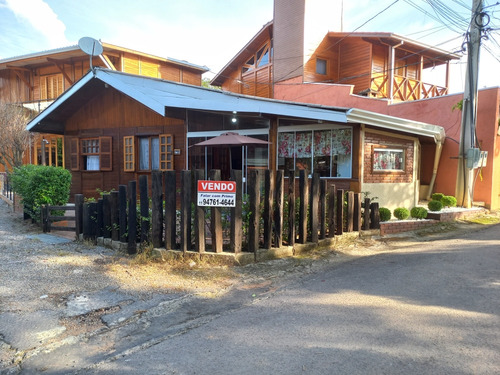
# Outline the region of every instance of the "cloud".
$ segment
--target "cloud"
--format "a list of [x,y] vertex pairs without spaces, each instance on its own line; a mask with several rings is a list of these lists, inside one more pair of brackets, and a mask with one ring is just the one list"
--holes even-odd
[[51,9],[49,5],[42,0],[5,0],[6,5],[16,16],[20,20],[26,22],[46,39],[49,48],[54,48],[67,46],[69,43],[65,36],[66,25],[58,18],[56,13]]

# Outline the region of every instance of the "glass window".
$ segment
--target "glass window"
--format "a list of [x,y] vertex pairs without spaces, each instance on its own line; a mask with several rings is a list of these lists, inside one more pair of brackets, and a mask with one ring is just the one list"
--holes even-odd
[[83,169],[91,171],[99,171],[99,139],[82,139],[81,142],[81,154],[83,158]]
[[405,171],[405,154],[404,149],[377,148],[373,148],[373,171]]
[[321,177],[334,177],[351,178],[352,162],[351,150],[352,146],[352,129],[328,129],[326,130],[319,130],[296,132],[280,132],[278,135],[278,168],[282,169],[286,172],[299,169],[307,169],[312,173],[319,173]]
[[159,161],[160,163],[159,154],[159,139],[156,135],[155,137],[143,137],[139,138],[139,170],[159,170],[160,168]]
[[316,60],[316,72],[317,74],[326,75],[327,73],[327,60],[326,60],[318,58]]

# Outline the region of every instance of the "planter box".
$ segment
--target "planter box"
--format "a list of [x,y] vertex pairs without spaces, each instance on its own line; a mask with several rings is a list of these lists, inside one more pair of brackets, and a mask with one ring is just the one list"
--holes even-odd
[[380,222],[380,235],[382,236],[390,234],[394,234],[416,230],[436,224],[439,221],[435,220],[425,220],[406,220],[398,221]]
[[474,208],[472,209],[461,209],[463,210],[457,209],[451,210],[449,211],[445,210],[437,212],[428,212],[427,218],[435,220],[441,222],[447,222],[478,215],[485,210],[478,208]]

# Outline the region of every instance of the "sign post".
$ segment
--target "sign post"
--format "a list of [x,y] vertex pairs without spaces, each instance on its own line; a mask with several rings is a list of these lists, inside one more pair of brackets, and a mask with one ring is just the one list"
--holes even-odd
[[236,195],[236,182],[232,181],[220,181],[198,180],[198,198],[197,202],[198,206],[213,207],[235,207]]

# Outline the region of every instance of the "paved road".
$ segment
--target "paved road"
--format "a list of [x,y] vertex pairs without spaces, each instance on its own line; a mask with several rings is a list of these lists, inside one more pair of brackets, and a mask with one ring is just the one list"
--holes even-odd
[[[321,271],[297,279],[274,290],[259,294],[251,291],[257,297],[250,303],[230,303],[230,299],[197,306],[190,312],[198,317],[172,330],[171,319],[150,320],[149,331],[158,333],[155,340],[122,350],[112,346],[107,349],[115,355],[104,357],[96,352],[80,353],[91,364],[75,372],[83,374],[353,374],[500,374],[500,226],[493,226],[479,232],[464,233],[463,238],[409,243],[402,247],[340,264],[332,264]],[[174,306],[168,312],[173,317],[187,314],[186,304],[182,312]],[[213,306],[221,307],[207,314]],[[138,335],[146,328],[136,328]]]

